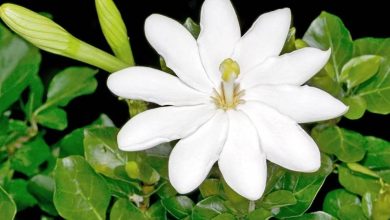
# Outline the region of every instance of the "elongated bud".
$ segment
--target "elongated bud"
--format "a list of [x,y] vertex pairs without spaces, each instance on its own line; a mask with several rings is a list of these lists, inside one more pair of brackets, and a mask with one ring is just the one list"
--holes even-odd
[[129,41],[129,38],[127,34],[127,30],[120,13],[115,4],[112,0],[95,0],[96,9],[101,27],[104,35],[108,43],[116,56],[123,61],[131,66],[135,65]]
[[0,6],[0,17],[11,29],[19,35],[39,48],[48,52],[60,55],[84,62],[100,68],[109,72],[114,72],[129,66],[129,65],[109,54],[82,41],[76,38],[60,26],[48,18],[25,8],[14,4],[7,3]]

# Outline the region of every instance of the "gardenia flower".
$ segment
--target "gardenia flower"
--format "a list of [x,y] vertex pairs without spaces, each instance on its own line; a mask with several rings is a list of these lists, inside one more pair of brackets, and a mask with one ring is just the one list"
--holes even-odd
[[291,19],[290,10],[286,8],[262,14],[246,34],[241,37],[239,24],[234,10],[229,0],[206,0],[202,7],[200,22],[201,30],[199,37],[195,39],[181,24],[165,16],[154,14],[147,18],[145,25],[146,37],[155,50],[164,58],[168,66],[176,73],[177,77],[149,67],[131,67],[112,74],[108,80],[108,87],[115,94],[125,98],[142,100],[155,103],[164,107],[148,110],[135,116],[124,125],[117,136],[119,148],[126,151],[137,151],[150,148],[164,142],[181,139],[172,150],[169,160],[169,178],[174,188],[180,193],[187,193],[197,188],[207,176],[213,165],[218,161],[219,168],[227,184],[238,193],[251,200],[259,199],[265,188],[267,174],[266,159],[281,166],[294,171],[311,172],[318,170],[321,163],[319,150],[314,141],[298,124],[330,119],[341,115],[347,111],[347,107],[339,101],[323,91],[309,86],[301,86],[326,64],[330,55],[330,50],[324,51],[314,48],[305,48],[279,56],[288,34]]

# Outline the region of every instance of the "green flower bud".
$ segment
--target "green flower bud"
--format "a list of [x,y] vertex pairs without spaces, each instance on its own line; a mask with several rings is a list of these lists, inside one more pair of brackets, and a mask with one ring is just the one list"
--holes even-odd
[[0,6],[0,17],[11,29],[19,35],[39,48],[43,50],[87,63],[100,68],[109,72],[114,72],[127,67],[129,65],[109,54],[82,41],[76,38],[60,26],[48,18],[25,8],[14,4],[7,3]]
[[134,61],[129,41],[129,37],[127,35],[127,30],[120,13],[115,4],[112,0],[95,0],[96,9],[101,27],[104,35],[108,43],[116,56],[117,57],[126,63],[132,66],[134,65]]

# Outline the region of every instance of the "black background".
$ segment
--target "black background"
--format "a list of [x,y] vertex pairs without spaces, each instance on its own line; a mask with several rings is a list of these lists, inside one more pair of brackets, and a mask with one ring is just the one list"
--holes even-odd
[[[314,19],[324,10],[340,17],[350,31],[353,39],[364,37],[390,37],[390,16],[384,2],[379,0],[363,1],[317,0],[306,1],[302,0],[247,1],[232,0],[233,4],[238,15],[243,33],[248,29],[260,14],[280,8],[287,7],[291,8],[293,16],[293,23],[297,30],[297,36],[301,37]],[[182,22],[189,16],[199,23],[200,10],[203,0],[184,0],[178,1],[168,0],[164,1],[150,0],[135,1],[131,0],[117,0],[116,3],[127,26],[136,63],[140,65],[158,67],[158,56],[146,41],[143,31],[144,19],[152,13],[159,13],[170,17]],[[54,20],[75,36],[89,43],[106,51],[111,51],[101,32],[93,0],[18,0],[14,1],[6,1],[19,4],[38,12],[50,12]],[[108,114],[113,120],[117,126],[123,125],[128,118],[127,108],[125,104],[118,101],[107,89],[105,83],[107,73],[103,72],[98,74],[99,86],[95,94],[76,99],[67,107],[69,126],[68,130],[85,125],[96,119],[101,111]],[[358,121],[342,120],[341,126],[359,131],[365,135],[373,135],[390,140],[389,127],[389,116],[384,117],[380,115],[372,114],[366,112],[365,116]],[[65,58],[48,54],[43,52],[43,58],[41,74],[46,81],[50,80],[53,72],[70,65],[84,65],[78,62]],[[52,136],[56,139],[56,131]]]
[[[293,16],[293,23],[297,30],[297,36],[301,38],[311,22],[324,10],[340,17],[350,31],[353,39],[364,37],[390,37],[390,17],[385,1],[374,0],[368,1],[314,0],[308,1],[300,0],[246,1],[232,0],[239,18],[243,34],[260,14],[276,9],[286,7],[291,8]],[[146,17],[153,13],[159,13],[170,17],[182,22],[189,16],[198,22],[202,0],[161,1],[155,0],[141,0],[137,1],[129,0],[116,0],[128,29],[135,59],[138,65],[158,67],[158,56],[146,41],[143,31],[143,24]],[[49,12],[53,15],[53,19],[75,36],[89,43],[106,51],[110,50],[102,34],[98,23],[93,0],[16,0],[10,2],[20,4],[38,12]],[[99,86],[95,94],[78,98],[70,103],[66,108],[68,113],[69,125],[68,131],[87,124],[96,119],[101,112],[108,114],[119,128],[128,120],[127,106],[110,93],[106,87],[105,82],[108,74],[102,71],[97,77],[99,81]],[[388,116],[366,113],[362,119],[355,121],[351,121],[347,119],[342,119],[340,126],[358,131],[365,135],[374,135],[390,141],[389,127],[390,121]],[[42,52],[43,60],[40,74],[47,84],[55,72],[70,65],[84,65],[76,61]],[[337,175],[331,175],[326,182],[327,189],[322,190],[315,201],[312,211],[320,209],[324,194],[330,188],[338,188]],[[50,131],[46,134],[50,142],[55,142],[64,134],[60,132]],[[23,213],[28,215],[28,209]],[[35,218],[30,215],[30,219]]]

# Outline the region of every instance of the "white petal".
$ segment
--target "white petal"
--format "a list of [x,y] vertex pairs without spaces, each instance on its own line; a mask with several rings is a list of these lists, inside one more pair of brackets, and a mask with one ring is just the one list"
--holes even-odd
[[310,136],[294,121],[288,117],[281,114],[272,108],[260,103],[254,102],[246,102],[245,104],[240,106],[240,109],[247,114],[256,127],[260,138],[261,145],[265,153],[268,160],[279,165],[291,170],[306,172],[314,172],[321,166],[320,152],[317,146]]
[[281,56],[267,59],[265,62],[257,66],[242,77],[241,84],[241,89],[249,88],[261,84],[280,84],[301,85],[304,83],[322,69],[329,59],[331,52],[330,50],[324,51],[314,48],[304,48]]
[[121,97],[131,99],[142,100],[156,103],[160,105],[191,105],[205,103],[209,103],[209,95],[200,92],[189,87],[183,83],[178,78],[158,70],[146,67],[131,67],[119,71],[110,75],[107,81],[108,88],[115,94]]
[[233,58],[239,63],[241,70],[244,75],[249,70],[264,61],[266,58],[279,55],[282,49],[287,37],[290,25],[291,17],[290,9],[285,8],[266,13],[261,15],[244,36],[240,39],[235,48]]
[[259,101],[277,110],[281,113],[290,117],[299,123],[303,123],[327,120],[329,119],[338,117],[344,114],[349,109],[342,102],[322,90],[308,86],[274,85],[276,86],[268,85],[262,85],[245,90],[245,94],[244,99],[248,101]]
[[208,174],[211,168],[218,158],[226,139],[228,127],[228,119],[226,114],[220,109],[213,118],[202,126],[193,134],[179,141],[173,149],[169,158],[169,179],[174,188],[180,193],[184,194],[192,191],[201,184]]
[[215,86],[219,86],[221,79],[221,75],[219,71],[219,66],[224,59],[231,57],[235,45],[241,36],[240,29],[237,17],[233,7],[229,0],[207,0],[203,3],[200,21],[201,31],[197,41],[199,46],[200,55],[204,66],[210,78],[213,82]]
[[201,62],[197,43],[193,36],[187,31],[185,27],[176,21],[167,17],[157,14],[153,14],[146,19],[145,26],[145,33],[149,42],[160,55],[164,58],[167,65],[169,67],[187,84],[196,89],[208,93],[212,90],[212,85],[205,72]]
[[214,106],[208,105],[198,105],[196,106],[189,106],[177,107],[173,106],[167,107],[161,107],[143,112],[137,115],[126,123],[121,129],[117,136],[118,145],[121,150],[131,151],[135,151],[147,149],[162,143],[167,142],[185,137],[191,134],[206,122],[215,114],[215,110]]
[[259,139],[255,128],[246,115],[241,112],[233,110],[228,111],[229,121],[229,127],[228,136],[218,162],[220,170],[227,184],[234,190],[241,195],[251,200],[256,200],[260,198],[264,191],[265,187],[267,174],[266,163],[266,158],[259,145]]

